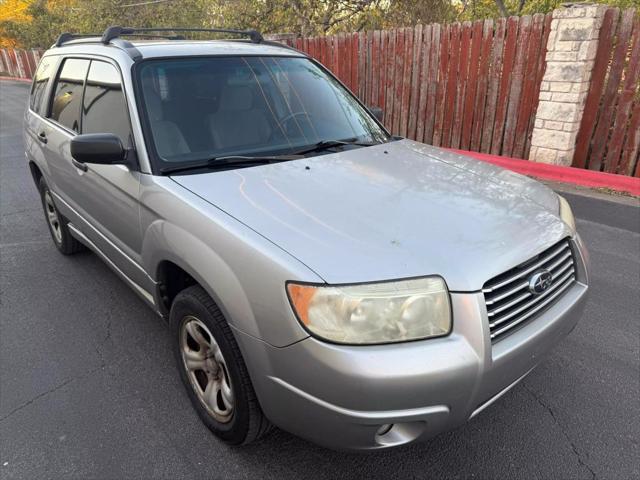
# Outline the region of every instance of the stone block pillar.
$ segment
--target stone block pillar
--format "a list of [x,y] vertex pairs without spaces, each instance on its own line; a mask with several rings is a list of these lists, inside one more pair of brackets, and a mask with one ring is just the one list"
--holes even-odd
[[529,159],[533,161],[569,166],[572,162],[577,136],[588,92],[598,44],[599,33],[606,6],[580,3],[564,5],[554,11],[547,47],[545,73],[542,81],[531,144]]

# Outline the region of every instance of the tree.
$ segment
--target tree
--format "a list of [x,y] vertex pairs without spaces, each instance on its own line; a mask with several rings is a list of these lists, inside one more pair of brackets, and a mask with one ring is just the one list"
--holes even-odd
[[[0,46],[48,47],[61,32],[100,33],[109,25],[144,27],[198,27],[255,28],[267,33],[290,33],[303,36],[311,36],[376,29],[384,29],[421,24],[448,22],[547,12],[559,6],[563,0],[0,0]],[[599,0],[608,4],[624,7],[638,5],[640,0]],[[212,38],[210,34],[192,34],[191,38]]]
[[10,42],[23,47],[36,47],[47,46],[51,44],[61,29],[64,24],[64,17],[57,12],[58,9],[62,9],[69,4],[69,0],[63,1],[59,1],[34,0],[30,1],[22,2],[25,6],[23,13],[24,16],[4,19],[0,19],[0,37],[6,42]]
[[210,0],[209,4],[211,8],[213,23],[219,25],[230,26],[239,26],[243,28],[257,28],[265,32],[276,33],[292,33],[304,36],[312,36],[333,33],[337,31],[356,30],[363,28],[367,22],[361,21],[377,13],[381,8],[382,0]]

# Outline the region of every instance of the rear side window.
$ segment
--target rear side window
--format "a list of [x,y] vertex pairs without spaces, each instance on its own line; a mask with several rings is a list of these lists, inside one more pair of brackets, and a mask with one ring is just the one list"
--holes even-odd
[[36,72],[32,86],[30,96],[30,108],[37,113],[43,113],[44,109],[46,108],[44,104],[44,96],[48,82],[52,74],[55,63],[55,60],[50,57],[44,57],[41,61]]
[[56,81],[51,109],[50,118],[64,126],[76,132],[79,132],[80,124],[80,108],[82,100],[83,86],[89,64],[89,60],[79,59],[66,59]]
[[125,146],[130,146],[130,123],[124,95],[122,89],[120,74],[114,66],[108,63],[99,61],[92,61],[87,78],[86,83],[82,113],[82,133],[111,133],[117,135]]

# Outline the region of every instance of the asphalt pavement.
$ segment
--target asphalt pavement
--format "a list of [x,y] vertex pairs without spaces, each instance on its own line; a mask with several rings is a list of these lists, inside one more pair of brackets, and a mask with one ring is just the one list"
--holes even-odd
[[202,424],[190,404],[175,367],[166,326],[98,257],[88,252],[68,258],[58,253],[50,240],[39,200],[24,158],[21,126],[29,85],[0,80],[0,479],[85,478],[236,478],[267,479],[430,478],[621,479],[640,478],[640,209],[636,200],[593,196],[577,190],[567,193],[592,258],[592,290],[585,314],[576,329],[521,383],[468,424],[425,443],[366,454],[341,453],[318,447],[278,429],[259,443],[244,447],[229,447],[216,440]]

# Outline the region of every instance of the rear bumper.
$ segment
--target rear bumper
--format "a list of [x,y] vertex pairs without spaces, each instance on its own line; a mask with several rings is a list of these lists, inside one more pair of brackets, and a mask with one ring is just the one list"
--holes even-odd
[[[482,293],[456,293],[451,295],[454,319],[453,332],[448,337],[393,345],[359,347],[334,345],[309,338],[287,347],[276,348],[237,331],[237,336],[247,362],[260,403],[267,417],[278,426],[299,436],[328,447],[349,450],[365,450],[383,448],[426,439],[460,425],[479,413],[512,387],[534,368],[547,352],[572,331],[583,313],[588,291],[584,258],[577,258],[582,271],[577,282],[555,303],[539,317],[492,345]],[[387,433],[379,434],[385,430],[389,424],[394,424]]]

